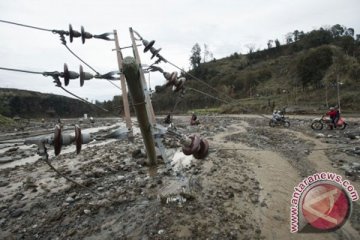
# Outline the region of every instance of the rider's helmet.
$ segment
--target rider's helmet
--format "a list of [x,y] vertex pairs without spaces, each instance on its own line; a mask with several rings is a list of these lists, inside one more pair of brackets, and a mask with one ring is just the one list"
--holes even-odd
[[329,110],[334,110],[335,108],[334,107],[330,107]]

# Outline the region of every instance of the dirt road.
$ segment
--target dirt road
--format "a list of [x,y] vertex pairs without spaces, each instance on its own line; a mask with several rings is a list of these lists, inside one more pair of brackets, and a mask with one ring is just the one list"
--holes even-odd
[[[309,127],[309,120],[292,117],[290,129],[268,127],[268,119],[257,116],[205,116],[200,118],[202,124],[198,126],[188,126],[188,118],[176,117],[174,121],[179,131],[188,134],[198,134],[210,141],[210,151],[206,160],[197,160],[184,156],[177,141],[168,137],[164,141],[169,161],[160,160],[157,169],[150,169],[145,163],[145,158],[138,149],[143,149],[140,133],[136,135],[134,143],[117,140],[100,145],[92,143],[84,149],[80,155],[65,152],[58,157],[53,157],[51,161],[62,173],[87,186],[99,195],[94,194],[65,180],[49,169],[43,160],[37,160],[28,164],[0,169],[0,236],[5,239],[302,239],[306,238],[323,239],[359,239],[360,223],[360,213],[359,202],[354,202],[352,215],[345,225],[334,232],[313,234],[290,234],[290,200],[295,187],[306,177],[317,172],[330,171],[349,179],[355,188],[360,192],[360,185],[355,167],[360,164],[359,138],[349,138],[348,133],[360,132],[359,126],[354,121],[346,131],[331,131],[313,132]],[[13,156],[21,155],[23,151],[36,151],[36,148],[14,150],[14,146],[10,146],[2,151],[13,149]]]

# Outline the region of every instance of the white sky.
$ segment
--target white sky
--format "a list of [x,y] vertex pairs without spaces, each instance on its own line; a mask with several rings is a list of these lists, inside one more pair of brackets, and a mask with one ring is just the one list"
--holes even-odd
[[[139,32],[145,39],[156,40],[155,48],[162,48],[161,55],[181,67],[188,69],[191,48],[196,42],[202,46],[205,42],[218,60],[235,52],[246,53],[246,44],[255,44],[256,48],[263,49],[269,39],[279,39],[283,44],[285,34],[297,30],[309,31],[325,26],[331,26],[338,23],[355,29],[355,34],[360,34],[360,0],[237,0],[183,0],[179,1],[169,0],[97,0],[0,0],[0,19],[49,29],[68,30],[68,25],[72,24],[74,30],[80,31],[80,27],[84,26],[86,31],[96,34],[117,30],[121,47],[130,45],[129,26]],[[61,43],[57,35],[47,32],[0,23],[0,67],[14,68],[35,71],[61,71],[65,62],[71,70],[77,71],[81,63],[71,55]],[[83,45],[79,37],[71,44],[67,38],[68,46],[77,54],[101,73],[118,70],[116,56],[113,50],[115,43],[91,38]],[[70,96],[60,89],[55,87],[50,77],[23,73],[11,72],[0,70],[0,87],[24,89]],[[92,80],[85,83],[84,87],[80,88],[78,80],[73,80],[66,89],[90,100],[104,100],[120,94],[120,90],[103,80]],[[151,74],[151,87],[162,84],[164,80],[160,74]],[[141,60],[143,64],[150,64],[150,54],[145,54]],[[162,68],[168,71],[177,70],[171,65],[161,64]],[[133,55],[130,50],[123,50],[123,56]],[[93,73],[89,68],[82,64],[86,71]],[[142,53],[142,47],[138,49]]]

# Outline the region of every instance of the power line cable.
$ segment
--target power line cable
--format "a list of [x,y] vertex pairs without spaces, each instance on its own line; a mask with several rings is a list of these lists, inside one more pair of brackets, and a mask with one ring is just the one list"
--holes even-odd
[[[57,87],[59,87],[66,92],[71,95],[85,103],[92,105],[104,111],[109,112],[108,110],[90,102],[80,97],[64,88],[61,83],[59,79],[58,75],[55,74],[55,71],[54,73],[44,72],[31,71],[18,69],[0,67],[1,70],[5,70],[10,71],[20,72],[34,74],[40,74],[44,76],[52,76],[54,79]],[[59,74],[58,72],[57,74]]]
[[24,70],[9,68],[0,67],[1,70],[13,71],[18,72],[28,73],[35,74],[39,74],[43,75],[43,72],[39,72],[33,71]]
[[106,109],[99,106],[88,101],[87,100],[80,97],[69,91],[63,87],[61,86],[59,86],[61,89],[73,96],[77,98],[85,103],[89,104],[98,108],[99,109],[100,109],[106,112],[108,112],[110,111]]
[[[204,81],[191,74],[190,73],[185,71],[181,68],[179,67],[175,64],[169,61],[159,54],[159,52],[161,49],[161,48],[157,50],[154,47],[153,49],[153,45],[155,41],[152,41],[151,43],[142,38],[142,37],[137,31],[133,30],[132,31],[139,38],[135,38],[135,40],[139,40],[142,41],[145,47],[144,53],[145,51],[146,53],[149,49],[153,56],[151,57],[152,59],[155,55],[158,59],[155,61],[156,62],[150,66],[152,66],[161,62],[162,61],[165,63],[167,63],[178,69],[183,73],[190,76],[191,77],[205,85],[214,91],[221,96],[223,94],[213,87]],[[230,99],[233,100],[235,100],[229,96],[225,95],[223,95]],[[223,102],[227,102],[225,101],[223,100]],[[160,70],[158,69],[157,69],[158,71]]]
[[0,21],[1,22],[5,23],[19,26],[24,27],[35,29],[39,30],[44,31],[54,32],[54,30],[42,28],[29,25],[22,24],[9,21],[1,20]]
[[[87,66],[92,70],[98,75],[101,75],[97,71],[82,59],[77,55],[66,45],[66,41],[64,35],[68,35],[69,33],[65,31],[61,30],[54,30],[43,28],[33,26],[9,21],[1,20],[0,21],[0,22],[10,24],[19,26],[24,27],[30,28],[38,30],[51,32],[55,34],[59,34],[62,44],[66,47],[68,51],[72,54],[79,60]],[[105,79],[115,87],[121,90],[121,88],[110,81],[111,80]]]
[[207,96],[217,100],[221,101],[225,103],[230,103],[222,99],[216,97],[212,95],[201,91],[194,88],[188,87],[186,87],[187,89],[192,90],[199,93]]
[[[229,96],[223,94],[213,87],[204,81],[197,77],[193,75],[188,72],[184,71],[184,70],[173,63],[167,60],[166,60],[168,63],[178,69],[183,73],[190,76],[191,77],[205,85],[220,95],[223,95],[232,100],[235,100]],[[221,101],[228,103],[230,103],[223,100]]]
[[[38,30],[46,31],[50,32],[57,33],[61,36],[60,37],[62,43],[70,53],[96,73],[98,75],[100,75],[98,71],[97,71],[86,62],[82,59],[76,54],[67,46],[66,41],[64,36],[66,32],[64,31],[60,31],[42,28],[29,25],[22,24],[9,21],[1,20],[0,21],[1,22],[11,24],[23,27],[26,27]],[[182,72],[186,74],[199,81],[211,89],[215,91],[219,94],[220,94],[220,92],[204,81],[189,73],[185,71],[173,63],[167,60],[165,61],[169,63],[169,64],[180,70]],[[192,90],[197,91],[208,96],[226,103],[230,103],[229,102],[224,100],[205,93],[195,89]],[[116,85],[112,82],[110,80],[106,79],[109,83],[110,83],[115,87],[119,89],[121,89],[120,87]],[[233,100],[231,97],[227,96],[229,98]],[[134,33],[138,34],[137,32]],[[139,37],[141,38],[140,34]],[[41,74],[43,73],[38,73]]]
[[[64,37],[64,34],[60,34],[60,39],[62,43],[70,53],[83,63],[96,73],[98,75],[99,75],[101,74],[97,71],[86,62],[82,59],[70,49],[67,45],[66,41]],[[107,81],[115,87],[119,89],[120,91],[121,89],[120,87],[116,85],[112,82],[110,80],[106,79]]]
[[86,62],[82,59],[69,48],[66,44],[67,43],[63,44],[70,53],[83,63],[92,70],[98,75],[99,75],[101,74],[97,71]]

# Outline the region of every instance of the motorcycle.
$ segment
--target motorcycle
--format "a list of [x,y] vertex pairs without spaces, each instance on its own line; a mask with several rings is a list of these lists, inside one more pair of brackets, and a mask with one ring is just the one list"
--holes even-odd
[[[328,127],[328,129],[333,129],[333,124],[331,120],[327,115],[323,115],[320,119],[314,119],[311,125],[311,128],[314,130],[322,130],[324,126],[324,125]],[[348,124],[345,121],[342,117],[340,117],[336,124],[336,129],[344,130]]]
[[277,119],[274,117],[272,117],[269,122],[269,126],[272,127],[279,126],[283,126],[287,128],[291,127],[290,126],[290,122],[284,117],[279,118]]

